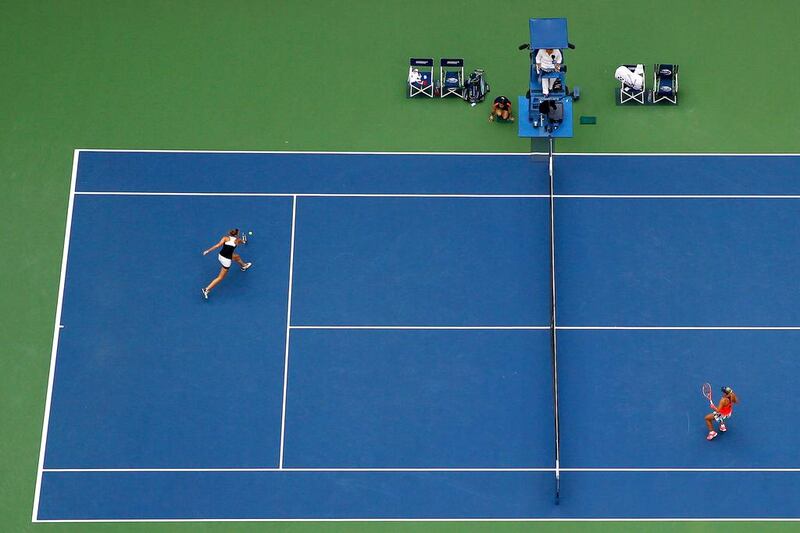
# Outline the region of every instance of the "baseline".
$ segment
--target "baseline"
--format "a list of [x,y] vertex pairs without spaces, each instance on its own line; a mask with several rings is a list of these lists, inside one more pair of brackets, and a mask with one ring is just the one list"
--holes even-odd
[[[289,472],[276,470],[269,472],[171,472],[46,474],[43,482],[59,490],[46,492],[60,497],[44,500],[41,521],[237,521],[285,520],[299,521],[370,520],[443,520],[470,521],[481,520],[558,521],[583,520],[674,520],[699,521],[720,518],[746,520],[800,520],[800,511],[796,504],[800,491],[796,472],[646,472],[620,473],[603,471],[579,472],[563,470],[561,504],[555,507],[552,502],[552,475],[551,471],[517,472]],[[729,497],[709,507],[707,496],[722,484],[738,488]]]

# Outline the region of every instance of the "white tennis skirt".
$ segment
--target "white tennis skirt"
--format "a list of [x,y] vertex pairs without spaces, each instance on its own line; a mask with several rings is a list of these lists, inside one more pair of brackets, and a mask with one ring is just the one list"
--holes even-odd
[[232,264],[232,260],[228,258],[226,258],[220,255],[218,255],[218,259],[224,268],[230,268],[231,264]]

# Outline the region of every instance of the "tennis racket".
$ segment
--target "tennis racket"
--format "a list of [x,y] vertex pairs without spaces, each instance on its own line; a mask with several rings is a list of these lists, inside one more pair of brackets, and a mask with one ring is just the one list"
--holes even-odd
[[247,231],[241,230],[240,229],[239,236],[239,240],[240,240],[242,244],[246,245],[248,240],[248,235]]
[[702,393],[705,398],[710,402],[712,402],[712,389],[711,384],[705,382],[702,386]]

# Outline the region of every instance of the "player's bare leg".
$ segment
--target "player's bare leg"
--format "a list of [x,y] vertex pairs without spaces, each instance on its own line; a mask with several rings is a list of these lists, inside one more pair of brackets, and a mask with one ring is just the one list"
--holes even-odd
[[228,269],[222,267],[217,277],[213,280],[211,282],[203,291],[206,296],[214,287],[222,281],[227,274]]
[[710,413],[705,416],[705,421],[707,425],[709,431],[713,431],[714,429],[713,423],[714,419],[714,414]]
[[241,258],[239,255],[234,253],[232,258],[235,261],[240,265],[242,271],[245,271],[252,266],[252,263],[245,263]]
[[707,440],[711,440],[717,436],[717,434],[714,430],[713,422],[714,420],[714,413],[710,413],[704,417],[709,431],[707,436]]

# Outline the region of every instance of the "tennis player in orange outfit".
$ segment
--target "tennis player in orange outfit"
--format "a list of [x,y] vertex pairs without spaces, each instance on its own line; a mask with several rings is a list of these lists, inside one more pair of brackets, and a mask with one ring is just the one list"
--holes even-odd
[[728,431],[724,421],[732,415],[733,408],[733,404],[738,403],[738,398],[730,387],[724,386],[721,388],[722,396],[718,406],[714,405],[713,400],[710,400],[710,406],[713,412],[705,416],[705,419],[709,432],[706,438],[710,441],[715,438],[718,434],[714,429],[713,421],[719,421],[719,431],[722,432]]

